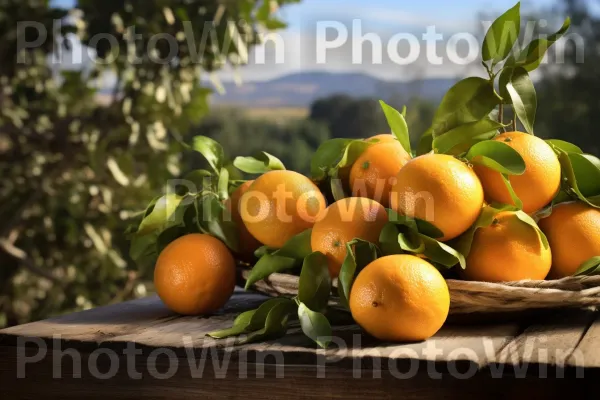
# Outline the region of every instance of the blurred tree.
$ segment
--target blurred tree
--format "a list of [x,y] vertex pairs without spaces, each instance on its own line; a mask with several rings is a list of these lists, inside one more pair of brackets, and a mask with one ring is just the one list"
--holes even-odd
[[[310,160],[313,153],[321,143],[329,138],[329,132],[326,126],[319,122],[308,119],[292,120],[284,124],[269,120],[248,118],[241,110],[233,108],[224,108],[212,112],[195,128],[190,132],[194,135],[203,135],[211,137],[223,145],[226,155],[232,160],[237,156],[246,156],[261,151],[266,151],[275,155],[283,161],[287,168],[304,173],[310,173]],[[205,160],[197,154],[189,153],[186,157],[188,165],[186,169],[196,169],[205,167]]]
[[[600,78],[597,67],[600,62],[600,18],[590,10],[590,2],[582,0],[561,0],[558,10],[562,14],[571,16],[572,23],[570,32],[563,41],[564,47],[557,46],[549,66],[544,69],[544,76],[538,86],[538,99],[537,131],[541,136],[562,139],[575,143],[588,152],[600,156],[600,105],[597,94],[600,90]],[[564,56],[564,63],[559,56]],[[592,0],[599,4],[598,0]]]
[[310,110],[310,119],[326,124],[334,138],[359,138],[371,136],[389,130],[385,118],[378,102],[378,100],[370,98],[354,98],[343,95],[335,95],[315,101]]
[[[390,131],[380,106],[378,99],[370,98],[354,98],[344,95],[335,95],[314,101],[311,105],[309,119],[323,123],[329,128],[332,138],[363,138]],[[418,98],[412,98],[404,102],[402,96],[393,95],[387,102],[400,110],[403,106],[407,105],[407,121],[411,134],[411,141],[416,144],[420,135],[429,128],[437,106],[430,101]]]
[[[0,170],[3,180],[0,191],[0,326],[16,324],[62,312],[86,308],[145,294],[148,271],[138,271],[128,260],[123,231],[129,219],[163,187],[168,179],[179,174],[181,146],[169,134],[179,137],[206,114],[209,91],[200,85],[201,74],[214,72],[226,63],[237,65],[245,63],[249,47],[259,42],[261,31],[284,26],[276,17],[276,7],[297,0],[228,0],[208,2],[204,0],[132,0],[78,1],[79,14],[52,7],[49,0],[0,0]],[[95,53],[93,61],[68,72],[51,62],[59,48],[55,45],[76,34],[79,39],[70,42],[74,48],[80,41]],[[43,25],[41,40],[34,48],[19,48],[19,43],[35,41],[40,33],[39,27],[27,27],[17,21],[33,21]],[[99,91],[99,83],[109,77],[118,83],[107,93]],[[54,21],[74,20],[75,24],[56,32]]]

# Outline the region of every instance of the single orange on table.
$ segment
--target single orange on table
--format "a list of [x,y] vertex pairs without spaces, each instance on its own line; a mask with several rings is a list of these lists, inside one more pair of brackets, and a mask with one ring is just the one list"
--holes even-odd
[[557,205],[553,209],[551,215],[539,221],[539,225],[547,237],[552,249],[552,267],[548,278],[557,279],[573,275],[583,263],[596,256],[600,256],[600,210],[581,202],[570,202]]
[[475,232],[470,252],[466,260],[466,267],[462,274],[466,279],[479,281],[500,282],[526,280],[542,280],[548,275],[552,261],[552,252],[550,247],[545,248],[538,231],[532,226],[522,221],[512,212],[507,211],[497,214],[492,224],[487,227],[478,228]]
[[450,299],[449,290],[444,278],[434,266],[420,258],[410,255],[392,255],[377,259],[365,267],[356,278],[351,289],[349,303],[353,318],[366,332],[378,339],[388,341],[421,341],[433,336],[443,325],[449,313]]
[[372,199],[352,197],[339,200],[327,208],[323,218],[316,222],[311,232],[311,247],[313,251],[319,251],[327,256],[329,272],[332,277],[338,277],[343,262],[347,254],[346,244],[356,238],[377,244],[379,240],[379,234],[388,221],[388,217],[385,207]]
[[484,202],[484,193],[480,182],[473,170],[464,163],[451,156],[442,154],[427,154],[415,158],[408,162],[400,171],[397,176],[397,182],[393,185],[391,193],[391,208],[401,215],[421,219],[435,225],[444,235],[440,240],[445,241],[455,238],[469,229],[479,216]]
[[[514,191],[523,204],[523,211],[529,214],[534,213],[550,203],[560,189],[561,177],[561,167],[557,156],[552,148],[543,140],[530,134],[519,132],[507,132],[496,136],[493,140],[502,142],[508,145],[518,152],[525,161],[526,169],[522,175],[512,175],[508,177]],[[475,165],[474,169],[481,181],[488,202],[497,202],[505,204],[514,204],[509,191],[500,173],[482,165]]]
[[173,241],[161,252],[157,260],[154,273],[154,284],[158,295],[168,308],[175,312],[186,315],[200,315],[212,313],[222,307],[228,300],[234,291],[236,279],[235,274],[235,261],[229,249],[219,240],[207,234],[188,234]]
[[261,243],[250,234],[242,219],[240,212],[240,201],[243,194],[248,191],[251,185],[254,181],[247,181],[241,185],[231,194],[230,198],[226,201],[225,206],[231,213],[232,218],[235,223],[238,230],[238,254],[243,260],[248,261],[252,259],[254,251],[260,247],[261,247]]
[[381,203],[385,207],[389,206],[390,192],[396,176],[400,170],[412,157],[393,136],[384,134],[375,136],[366,140],[377,139],[380,141],[370,146],[359,156],[351,167],[349,179],[351,189],[354,196],[367,197],[375,200]]
[[308,178],[296,172],[285,170],[269,171],[258,177],[242,195],[240,201],[240,215],[246,227],[252,236],[265,245],[275,248],[280,248],[292,237],[312,227],[325,210],[326,206],[325,198],[316,185]]

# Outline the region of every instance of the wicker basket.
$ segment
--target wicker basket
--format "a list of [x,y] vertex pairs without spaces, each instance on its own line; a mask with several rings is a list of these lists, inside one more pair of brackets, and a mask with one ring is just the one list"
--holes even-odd
[[[447,280],[450,291],[451,301],[450,314],[493,313],[522,311],[526,310],[577,307],[578,308],[600,306],[600,276],[582,276],[546,281],[525,281],[501,283],[494,283],[454,280]],[[274,273],[264,280],[258,282],[253,286],[254,290],[271,296],[284,295],[297,295],[299,277],[287,274]],[[245,281],[251,269],[243,266],[240,270],[241,279]],[[340,304],[336,298],[332,296],[332,305]]]

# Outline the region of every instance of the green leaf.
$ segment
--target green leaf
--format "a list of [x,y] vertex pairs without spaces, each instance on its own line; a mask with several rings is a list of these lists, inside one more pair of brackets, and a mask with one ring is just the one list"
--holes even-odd
[[519,36],[520,30],[520,2],[507,11],[497,19],[493,23],[486,34],[483,42],[482,53],[482,57],[483,61],[493,60],[494,64],[506,58],[509,54]]
[[423,235],[421,235],[417,232],[407,228],[403,227],[404,229],[400,228],[396,240],[402,250],[410,253],[417,254],[422,254],[425,250],[425,244],[422,238]]
[[312,229],[308,229],[294,236],[285,243],[281,249],[277,250],[274,254],[281,256],[294,258],[302,260],[306,257],[311,254],[312,250],[311,245],[311,239]]
[[478,121],[489,115],[489,114],[501,101],[495,93],[493,85],[489,80],[477,77],[470,77],[460,81],[450,88],[442,100],[434,116],[432,127],[432,133],[434,137],[440,135],[453,129],[462,124]]
[[494,220],[499,213],[506,211],[519,211],[515,206],[500,204],[501,205],[494,204],[483,208],[478,218],[471,228],[457,239],[455,247],[462,254],[467,258],[470,253],[472,244],[475,234],[478,229],[491,226]]
[[515,216],[521,221],[528,225],[535,230],[539,237],[545,249],[549,249],[549,243],[547,238],[537,224],[533,219],[533,218],[523,211],[520,210],[515,212]]
[[226,168],[222,168],[220,174],[219,173],[218,186],[218,191],[219,197],[221,200],[225,200],[230,197],[229,196],[229,172]]
[[338,279],[338,294],[343,304],[348,307],[348,301],[351,288],[353,282],[356,274],[371,262],[377,258],[377,247],[372,243],[359,239],[354,239],[351,241],[346,243],[347,254],[342,264]]
[[304,303],[300,303],[298,309],[298,316],[303,333],[317,343],[321,347],[326,349],[331,341],[332,333],[332,329],[330,324],[326,317],[321,313],[313,311],[307,307]]
[[157,199],[153,206],[146,211],[146,215],[140,224],[137,231],[137,235],[144,235],[161,230],[173,219],[175,212],[182,201],[184,197],[171,193],[172,194],[167,194]]
[[516,193],[510,181],[509,176],[505,174],[501,174],[502,178],[511,198],[511,199],[513,203],[518,209],[522,209],[523,208],[523,204],[521,200]]
[[156,239],[156,247],[158,254],[173,241],[187,233],[185,227],[178,226],[174,226],[166,229],[161,232]]
[[254,330],[261,324],[262,316],[261,306],[254,315],[248,328],[248,331],[252,331],[248,335],[237,340],[237,344],[243,344],[277,338],[283,336],[287,330],[287,323],[290,315],[293,314],[296,308],[296,304],[294,300],[286,298],[277,298],[276,301],[270,304],[270,308],[264,308],[269,311],[264,322],[264,326],[258,330]]
[[583,263],[582,264],[575,273],[574,276],[585,276],[600,275],[600,256],[595,256]]
[[267,277],[273,273],[289,270],[298,265],[298,260],[290,257],[278,256],[274,254],[269,254],[267,253],[259,259],[250,272],[245,285],[245,289],[247,290],[255,283]]
[[392,222],[388,222],[383,228],[380,233],[379,240],[381,250],[383,255],[403,254],[404,251],[400,245],[398,236],[400,232],[396,224]]
[[247,332],[252,320],[253,316],[259,310],[257,309],[253,310],[247,311],[241,314],[235,319],[231,328],[211,332],[206,335],[216,339],[221,339],[233,336],[237,336]]
[[510,146],[504,142],[492,140],[487,140],[475,144],[470,148],[465,157],[473,164],[483,165],[502,174],[515,175],[520,175],[524,173],[526,168],[525,162],[520,154]]
[[244,172],[251,174],[260,174],[274,170],[284,170],[286,169],[281,160],[266,152],[261,152],[252,157],[236,157],[233,163],[235,167]]
[[463,270],[466,266],[465,256],[452,247],[446,244],[421,234],[420,236],[424,243],[425,247],[423,254],[430,260],[449,268],[459,264]]
[[342,199],[346,198],[346,194],[344,190],[342,180],[338,176],[339,171],[337,168],[332,171],[332,175],[330,181],[332,195],[335,201],[338,201]]
[[313,252],[304,259],[299,281],[298,298],[301,302],[307,305],[310,309],[319,311],[324,310],[327,306],[329,297],[331,290],[331,279],[329,274],[327,258],[325,255],[319,252]]
[[207,333],[208,336],[218,339],[221,339],[232,336],[237,336],[246,333],[250,333],[247,337],[239,340],[238,343],[254,341],[266,338],[270,336],[280,335],[284,333],[286,329],[287,321],[288,316],[294,312],[296,304],[292,299],[281,297],[268,300],[254,310],[247,311],[239,315],[234,321],[231,328]]
[[345,139],[337,138],[335,139],[331,139],[326,141],[321,144],[311,159],[311,175],[314,180],[320,181],[327,177],[328,171],[336,166],[341,159],[343,154],[345,151],[347,146],[353,139]]
[[583,153],[582,149],[575,145],[571,143],[562,140],[554,139],[546,139],[548,140],[544,140],[553,147],[564,151],[568,153],[574,153],[581,154]]
[[408,154],[411,154],[410,135],[409,136],[408,126],[404,115],[395,109],[384,102],[385,101],[380,100],[380,104],[383,110],[391,130]]
[[222,167],[224,163],[224,151],[221,145],[216,141],[210,138],[203,136],[197,136],[193,138],[192,149],[202,154],[216,174],[219,174]]
[[433,147],[436,153],[456,155],[460,154],[466,151],[474,144],[481,141],[492,139],[503,125],[496,121],[490,119],[486,117],[482,120],[468,123],[459,126],[441,135],[437,136],[433,139]]
[[586,154],[569,153],[569,156],[577,184],[579,190],[583,196],[588,197],[600,195],[600,160],[594,156]]
[[534,125],[537,108],[537,98],[535,88],[529,76],[529,73],[523,67],[518,67],[513,70],[509,83],[506,84],[506,90],[510,97],[516,114],[528,133],[533,134],[534,132]]
[[[600,208],[600,201],[594,196],[589,198],[580,190],[578,180],[578,174],[575,170],[572,161],[573,159],[577,159],[576,163],[581,163],[579,174],[585,174],[585,172],[589,167],[591,165],[596,165],[592,163],[588,163],[578,158],[583,156],[576,153],[568,153],[559,149],[558,152],[558,158],[561,165],[561,170],[564,178],[569,188],[569,194],[595,208]],[[582,169],[581,166],[587,166]],[[582,180],[587,178],[583,177]]]
[[256,258],[260,258],[264,255],[266,254],[270,254],[277,250],[277,249],[270,248],[269,246],[262,246],[255,250],[254,255]]
[[417,154],[418,156],[426,154],[432,151],[433,147],[433,132],[432,128],[429,128],[426,132],[425,131],[419,140],[419,143],[417,149]]
[[504,67],[499,75],[498,81],[499,93],[502,98],[503,104],[512,104],[511,96],[508,92],[506,87],[510,82],[514,69],[513,67]]
[[304,258],[312,253],[310,241],[312,230],[308,229],[293,237],[285,243],[282,248],[271,252],[266,247],[262,252],[263,254],[255,265],[251,270],[245,286],[246,289],[250,288],[253,284],[267,277],[273,273],[279,272],[291,269],[300,264]]
[[196,199],[195,204],[197,215],[197,221],[198,227],[202,232],[210,234],[221,240],[233,251],[237,251],[239,243],[238,244],[239,237],[237,227],[230,217],[230,213],[226,208],[223,202],[214,194],[209,194]]
[[535,39],[522,51],[519,54],[516,58],[510,58],[507,61],[507,65],[514,66],[519,66],[530,72],[538,68],[542,61],[548,49],[567,32],[570,27],[571,22],[570,18],[566,18],[561,28],[555,33],[545,38]]
[[354,163],[366,149],[370,146],[375,144],[364,140],[353,140],[348,143],[343,152],[340,160],[336,166],[338,170],[345,167],[351,167]]
[[138,264],[143,263],[144,260],[150,260],[158,256],[158,251],[156,242],[158,237],[158,231],[150,234],[144,235],[137,235],[133,236],[130,242],[129,253],[130,257]]
[[212,180],[214,179],[215,175],[214,173],[207,170],[202,169],[198,169],[190,172],[184,176],[183,180],[189,181],[195,185],[197,189],[197,192],[201,191],[204,187],[210,189]]

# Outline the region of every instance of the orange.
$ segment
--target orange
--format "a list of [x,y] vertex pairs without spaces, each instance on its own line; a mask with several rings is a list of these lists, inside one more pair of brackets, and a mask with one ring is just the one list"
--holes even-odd
[[240,201],[243,194],[248,191],[249,188],[254,181],[247,181],[238,187],[231,195],[225,204],[227,209],[231,212],[232,219],[236,224],[238,231],[239,244],[238,255],[245,260],[251,260],[253,256],[254,251],[260,247],[261,243],[252,236],[244,224],[240,214]]
[[325,210],[326,204],[325,198],[314,183],[306,177],[296,172],[284,170],[266,172],[254,181],[242,196],[240,202],[240,213],[243,221],[250,234],[263,244],[275,248],[280,248],[292,237],[312,227],[315,222]]
[[466,261],[466,269],[462,272],[465,278],[471,280],[494,282],[529,280],[541,280],[546,277],[551,267],[552,255],[550,248],[545,249],[537,231],[532,227],[519,219],[514,212],[501,212],[495,218],[494,222],[488,227],[480,228],[476,230],[470,253]]
[[[352,190],[349,185],[351,166],[345,166],[338,171],[338,176],[342,181],[344,185],[344,190],[351,192]],[[394,135],[390,134],[380,134],[368,138],[363,140],[370,141],[375,139],[379,141],[375,143],[380,143],[384,142],[391,143],[399,143]]]
[[161,252],[157,260],[154,273],[154,284],[158,295],[168,308],[175,312],[186,315],[199,315],[211,313],[221,308],[227,301],[233,293],[236,281],[235,274],[235,261],[229,250],[221,241],[207,234],[188,234],[173,241]]
[[443,325],[449,312],[450,296],[446,282],[438,270],[426,261],[411,255],[392,255],[377,259],[365,267],[356,278],[351,289],[349,302],[352,315],[355,321],[369,334],[381,340],[390,341],[421,341],[433,336]]
[[[520,132],[510,132],[499,135],[492,140],[504,142],[517,151],[525,161],[526,169],[524,174],[510,176],[509,180],[516,194],[523,203],[523,211],[530,214],[539,210],[551,202],[560,189],[561,177],[561,169],[559,161],[553,149],[543,140],[532,135]],[[501,174],[484,166],[476,165],[474,168],[482,183],[488,202],[498,202],[506,204],[514,204],[503,180]]]
[[403,215],[429,221],[445,234],[440,240],[446,241],[454,238],[465,232],[477,219],[481,211],[484,199],[483,189],[479,180],[471,168],[462,162],[451,156],[440,154],[426,154],[409,161],[400,171],[397,177],[397,182],[392,186],[391,201],[391,208]]
[[365,240],[377,244],[379,240],[379,234],[388,220],[386,209],[380,204],[373,200],[365,198],[347,198],[336,202],[327,208],[324,217],[314,224],[311,236],[311,246],[313,251],[319,251],[327,256],[330,275],[334,277],[338,277],[343,261],[347,254],[346,243],[356,238]]
[[350,171],[350,185],[354,196],[368,197],[379,202],[385,207],[389,206],[389,200],[391,187],[394,179],[400,170],[411,158],[398,141],[392,138],[371,145],[360,155],[354,163]]
[[553,263],[549,277],[556,279],[573,275],[582,263],[596,256],[600,256],[600,211],[582,202],[561,203],[554,207],[551,215],[539,222],[540,227],[547,236],[552,249]]

